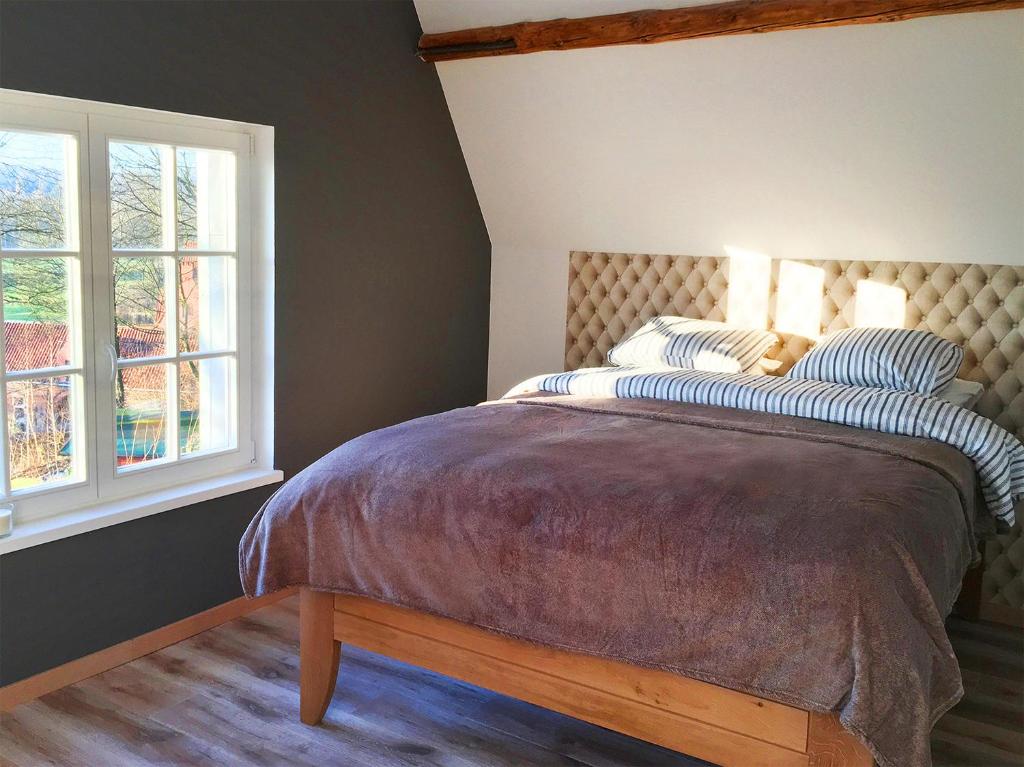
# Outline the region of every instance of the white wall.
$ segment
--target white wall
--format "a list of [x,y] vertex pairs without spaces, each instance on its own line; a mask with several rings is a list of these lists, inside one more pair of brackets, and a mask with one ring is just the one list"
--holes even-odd
[[[727,243],[783,258],[835,258],[957,261],[1024,264],[1024,10],[941,17],[898,23],[450,62],[438,69],[493,245],[489,389],[494,396],[528,375],[562,368],[568,252],[573,249],[719,256]],[[473,26],[529,18],[617,11],[630,6],[625,0],[554,0],[538,3],[420,0],[417,5],[426,31]]]

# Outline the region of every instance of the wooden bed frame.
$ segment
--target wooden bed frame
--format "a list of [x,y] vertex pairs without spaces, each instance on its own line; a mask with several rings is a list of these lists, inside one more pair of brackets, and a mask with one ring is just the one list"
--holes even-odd
[[[358,646],[727,767],[871,767],[874,760],[866,748],[839,725],[836,715],[812,712],[673,674],[516,640],[453,621],[360,598],[303,589],[301,595],[301,720],[309,725],[321,722],[334,693],[342,642]],[[1024,439],[1024,421],[1013,396],[1020,331],[1004,317],[1020,315],[1024,266],[847,261],[815,261],[806,263],[823,273],[821,331],[830,332],[852,326],[856,317],[856,287],[863,279],[889,286],[907,297],[905,326],[932,330],[963,345],[967,355],[958,375],[986,385],[978,411]],[[608,349],[653,316],[674,314],[723,321],[727,320],[729,275],[728,259],[571,252],[567,298],[565,370],[602,365]],[[976,618],[982,601],[981,569],[969,571],[959,603],[960,614]],[[808,348],[806,338],[781,333],[784,345],[775,357],[789,366]],[[773,261],[767,327],[773,328],[781,263]]]
[[454,621],[368,599],[303,588],[300,599],[300,713],[302,722],[312,726],[321,723],[335,691],[342,642],[354,645],[727,767],[872,767],[874,759],[863,745],[841,727],[835,714],[820,714],[661,671],[516,640]]

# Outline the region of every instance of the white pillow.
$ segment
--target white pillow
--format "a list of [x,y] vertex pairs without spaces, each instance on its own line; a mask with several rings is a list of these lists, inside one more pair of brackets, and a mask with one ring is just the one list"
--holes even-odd
[[977,382],[956,378],[933,396],[968,410],[972,410],[981,397],[984,391],[984,386]]
[[611,349],[607,356],[608,361],[614,365],[666,365],[671,367],[721,372],[742,372],[754,367],[768,351],[779,344],[778,337],[771,331],[736,327],[720,322],[671,316],[652,318],[634,334]]

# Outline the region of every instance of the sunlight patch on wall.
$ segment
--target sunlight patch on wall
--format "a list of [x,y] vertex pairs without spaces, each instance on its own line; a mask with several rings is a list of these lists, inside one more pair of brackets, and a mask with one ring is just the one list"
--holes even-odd
[[856,288],[854,314],[854,327],[883,327],[902,328],[905,324],[907,296],[906,291],[898,287],[886,285],[866,279],[857,281]]
[[815,338],[820,335],[822,306],[825,274],[822,268],[784,259],[779,265],[778,282],[776,293],[775,330],[780,332]]
[[726,320],[729,324],[745,327],[764,329],[768,327],[770,285],[771,275],[771,258],[765,254],[733,246],[725,245],[725,250],[729,258],[728,268],[729,282]]

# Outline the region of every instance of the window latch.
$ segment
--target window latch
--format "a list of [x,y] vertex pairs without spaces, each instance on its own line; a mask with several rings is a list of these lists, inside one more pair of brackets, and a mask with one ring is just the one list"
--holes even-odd
[[116,380],[116,369],[117,355],[114,346],[111,344],[106,344],[106,352],[108,357],[110,369],[110,380],[112,381]]

